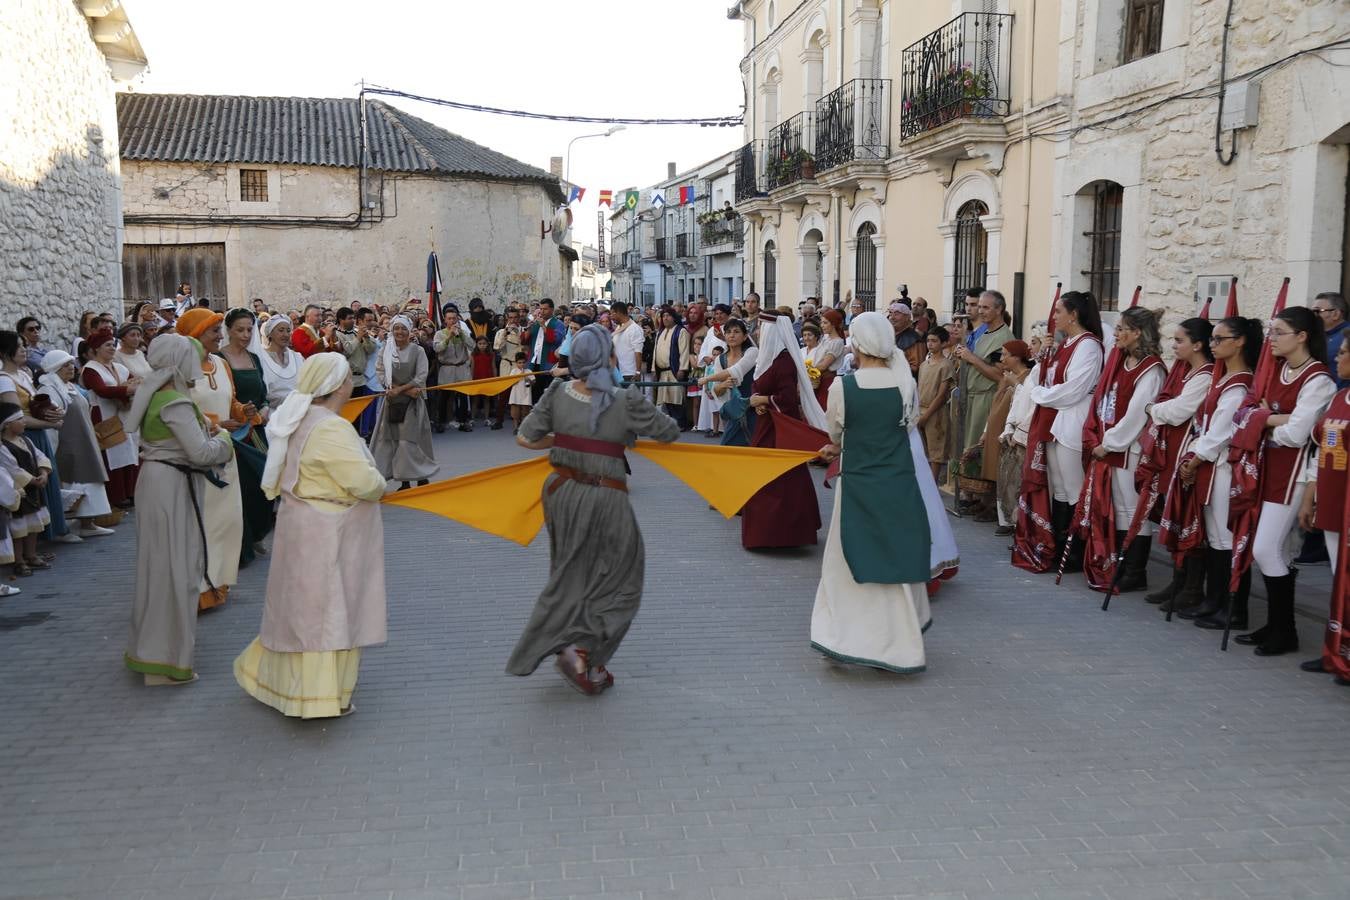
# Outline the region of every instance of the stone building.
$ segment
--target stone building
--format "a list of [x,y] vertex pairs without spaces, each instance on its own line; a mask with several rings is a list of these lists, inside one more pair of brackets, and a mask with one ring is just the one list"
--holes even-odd
[[499,309],[509,300],[570,299],[575,250],[545,235],[563,198],[558,177],[451,133],[383,102],[355,99],[122,94],[118,99],[126,229],[123,272],[126,302],[171,296],[178,281],[192,282],[195,295],[222,309],[258,297],[277,307],[290,308],[311,302],[334,307],[354,302],[396,302],[425,292],[427,254],[434,247],[439,257],[445,298],[463,300],[476,295]]
[[1345,0],[1274,0],[1265,4],[1214,0],[865,0],[801,3],[743,0],[728,12],[745,26],[746,143],[737,156],[737,206],[749,223],[745,279],[774,302],[797,302],[819,275],[827,297],[881,306],[904,284],[941,312],[952,310],[970,285],[997,287],[1011,299],[1017,326],[1045,317],[1055,283],[1094,290],[1109,311],[1127,302],[1134,285],[1143,285],[1144,303],[1179,319],[1237,275],[1244,312],[1265,315],[1283,276],[1292,277],[1292,303],[1347,284],[1346,182],[1350,167],[1350,23]]
[[[1055,272],[1110,296],[1126,296],[1135,284],[1143,285],[1143,305],[1166,308],[1174,319],[1191,313],[1207,294],[1225,296],[1228,279],[1237,276],[1243,313],[1265,318],[1283,277],[1291,277],[1290,303],[1305,303],[1321,290],[1347,290],[1347,177],[1350,173],[1350,11],[1345,0],[1272,0],[1231,5],[1223,0],[1076,0],[1061,23],[1060,91],[1072,97],[1074,129],[1056,147]],[[1224,103],[1221,117],[1218,96],[1222,82]]]
[[853,0],[839,3],[742,0],[727,15],[744,23],[746,55],[740,63],[747,94],[746,143],[737,153],[736,207],[748,220],[745,279],[769,305],[795,305],[819,286],[824,301],[845,304],[855,296],[869,309],[881,307],[905,284],[941,313],[949,313],[973,284],[999,288],[1017,306],[1043,307],[1053,281],[1051,231],[1055,143],[1026,137],[1068,126],[1070,104],[1053,64],[1063,44],[1061,6],[1056,0]]
[[42,318],[52,343],[72,338],[81,310],[115,310],[121,302],[120,252],[122,230],[114,87],[141,74],[147,61],[128,18],[117,1],[73,3],[68,0],[7,0],[0,18],[0,202],[0,327],[12,328],[17,318],[28,313]]

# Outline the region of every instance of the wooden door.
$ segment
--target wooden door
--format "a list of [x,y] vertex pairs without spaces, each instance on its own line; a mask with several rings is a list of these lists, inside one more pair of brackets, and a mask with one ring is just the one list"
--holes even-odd
[[185,281],[191,284],[194,296],[199,300],[207,299],[212,309],[223,310],[227,307],[227,293],[224,243],[194,243],[172,245],[128,244],[123,247],[123,272],[124,298],[128,307],[140,301],[154,301],[175,296],[179,284]]

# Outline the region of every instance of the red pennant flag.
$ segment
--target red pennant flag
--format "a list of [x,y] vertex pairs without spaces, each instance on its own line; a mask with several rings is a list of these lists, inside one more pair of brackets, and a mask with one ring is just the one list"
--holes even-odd
[[1210,312],[1213,298],[1208,296],[1199,314],[1199,317],[1206,321],[1210,321]]
[[1235,317],[1239,315],[1237,299],[1237,279],[1235,276],[1230,285],[1230,289],[1225,314],[1225,318]]
[[612,208],[612,198],[613,200],[612,190],[601,190],[599,193],[599,205]]
[[[1268,336],[1263,344],[1253,383],[1253,394],[1249,396],[1249,400],[1266,397],[1268,385],[1275,375],[1279,368],[1273,356]],[[1287,276],[1283,281],[1271,313],[1272,320],[1286,307],[1290,280]]]

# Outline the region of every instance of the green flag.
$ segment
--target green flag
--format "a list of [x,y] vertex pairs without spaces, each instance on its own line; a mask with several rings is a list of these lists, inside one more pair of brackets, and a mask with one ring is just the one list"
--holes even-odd
[[625,206],[629,209],[636,209],[639,199],[639,195],[638,191],[626,191]]

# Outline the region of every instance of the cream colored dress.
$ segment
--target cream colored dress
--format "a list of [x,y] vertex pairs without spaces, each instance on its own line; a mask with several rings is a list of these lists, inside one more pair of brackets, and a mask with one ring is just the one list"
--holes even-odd
[[[200,588],[203,608],[209,608],[224,602],[228,589],[238,581],[238,570],[243,531],[243,513],[237,462],[233,454],[218,472],[219,479],[226,483],[222,489],[206,481],[203,493],[203,521],[206,534],[207,572],[211,585],[204,578]],[[233,384],[227,367],[219,357],[209,356],[202,366],[213,368],[195,380],[189,397],[205,417],[218,423],[230,419],[233,399]],[[212,584],[218,590],[214,603],[209,596]]]

